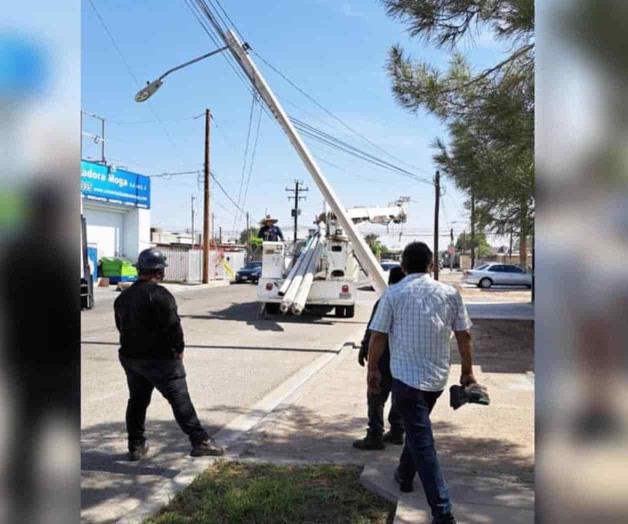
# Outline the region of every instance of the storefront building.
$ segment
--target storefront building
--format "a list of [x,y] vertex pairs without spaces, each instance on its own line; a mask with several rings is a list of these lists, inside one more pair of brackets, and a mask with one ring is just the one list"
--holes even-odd
[[140,251],[151,246],[150,229],[150,178],[136,173],[95,162],[81,161],[81,195],[82,213],[86,219],[87,242],[91,252],[96,254],[98,260],[104,257],[122,257],[135,260]]

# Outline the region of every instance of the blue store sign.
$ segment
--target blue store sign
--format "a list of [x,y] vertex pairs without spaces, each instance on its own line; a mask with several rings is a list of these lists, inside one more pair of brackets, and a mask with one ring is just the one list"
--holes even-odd
[[150,178],[146,176],[88,161],[81,161],[81,194],[89,199],[143,208],[150,208]]

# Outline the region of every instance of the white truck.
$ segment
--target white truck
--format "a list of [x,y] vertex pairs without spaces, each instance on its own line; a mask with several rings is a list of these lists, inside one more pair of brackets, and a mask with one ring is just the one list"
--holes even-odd
[[[297,242],[288,248],[283,242],[263,242],[262,270],[257,289],[260,311],[265,314],[293,313],[300,316],[306,309],[323,315],[334,309],[336,317],[349,318],[354,317],[356,296],[361,269],[351,242],[333,214],[319,216],[317,227],[306,241]],[[367,222],[376,224],[403,223],[407,217],[407,197],[403,197],[386,207],[363,207],[347,209],[347,213],[354,224]]]

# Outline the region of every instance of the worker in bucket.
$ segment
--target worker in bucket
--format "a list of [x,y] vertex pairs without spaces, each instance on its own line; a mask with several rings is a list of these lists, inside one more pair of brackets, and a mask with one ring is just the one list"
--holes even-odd
[[[379,392],[367,392],[368,420],[368,427],[366,436],[353,442],[353,447],[364,450],[383,450],[386,443],[398,445],[403,445],[404,428],[401,416],[395,405],[391,403],[388,419],[391,428],[384,434],[384,412],[385,404],[390,395],[393,378],[390,369],[390,352],[387,344],[383,354],[379,361],[379,368],[382,377]],[[363,367],[368,358],[368,349],[371,332],[367,326],[361,345],[358,357],[359,364]],[[401,267],[394,267],[390,270],[388,284],[391,286],[401,281],[405,275]],[[368,325],[377,311],[378,302],[375,303]]]
[[114,303],[115,321],[120,334],[119,358],[126,374],[129,391],[129,397],[126,413],[126,422],[128,437],[129,461],[137,461],[147,454],[149,448],[145,435],[145,420],[153,389],[157,389],[171,405],[176,421],[189,438],[192,446],[191,456],[223,455],[223,449],[217,446],[200,423],[188,392],[185,369],[183,363],[184,339],[175,299],[167,289],[159,284],[164,279],[165,258],[159,250],[151,248],[140,252],[137,264],[138,280],[118,297]]
[[283,234],[281,230],[276,224],[279,220],[274,218],[270,215],[266,215],[262,221],[262,225],[259,230],[258,237],[264,241],[284,241]]

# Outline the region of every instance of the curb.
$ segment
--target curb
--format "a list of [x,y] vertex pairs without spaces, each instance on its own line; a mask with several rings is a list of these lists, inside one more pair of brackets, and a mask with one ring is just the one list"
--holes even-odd
[[[306,366],[298,371],[249,408],[255,415],[241,415],[230,421],[211,437],[224,447],[232,446],[278,407],[296,394],[305,384],[330,363],[344,354],[343,350],[348,346],[352,346],[353,342],[351,336],[349,341],[344,342],[335,348],[334,353],[329,353],[322,355]],[[219,460],[232,459],[237,458],[239,454],[227,452],[224,457],[203,457],[197,458],[185,457],[186,464],[181,468],[181,472],[171,479],[165,480],[159,488],[138,507],[117,522],[123,524],[137,524],[148,518],[170,502],[177,493],[191,484],[193,480],[212,464]]]

